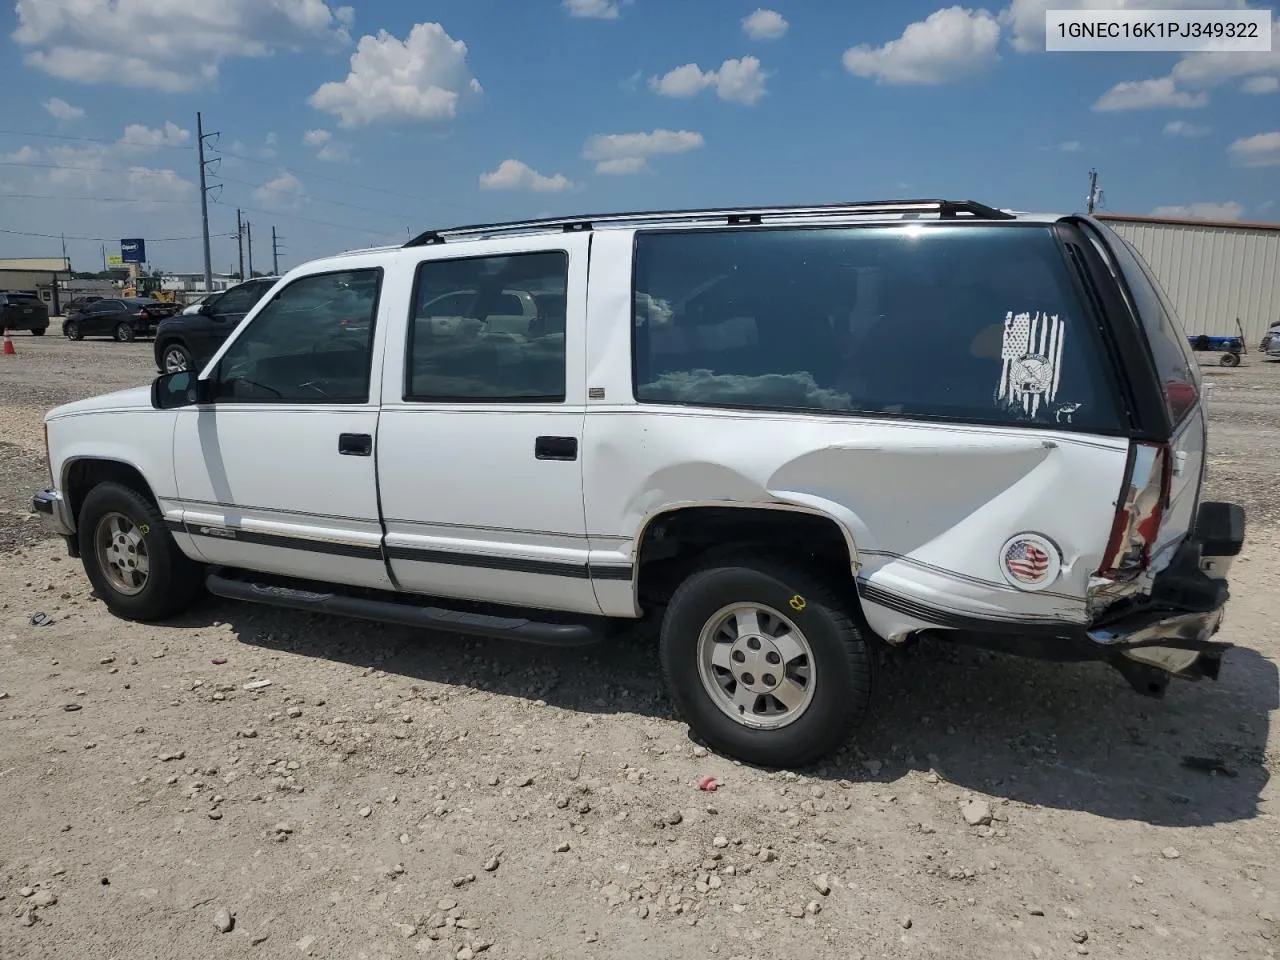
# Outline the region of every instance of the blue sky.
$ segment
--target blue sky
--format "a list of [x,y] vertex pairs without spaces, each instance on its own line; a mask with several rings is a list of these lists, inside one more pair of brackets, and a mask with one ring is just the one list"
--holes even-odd
[[[15,0],[0,15],[0,84],[0,256],[57,255],[59,234],[77,238],[145,237],[151,264],[168,270],[200,270],[200,241],[200,232],[194,114],[219,133],[210,183],[222,184],[210,209],[215,271],[233,264],[236,206],[253,222],[255,268],[268,264],[271,226],[283,237],[281,268],[334,251],[399,240],[428,226],[540,215],[630,209],[947,196],[1027,209],[1080,210],[1095,166],[1111,211],[1280,220],[1280,51],[1255,54],[1050,54],[1042,51],[1045,7],[1267,7],[1244,0],[1017,0],[986,8],[902,0],[418,0]],[[77,269],[101,268],[101,242],[69,238],[67,248]]]

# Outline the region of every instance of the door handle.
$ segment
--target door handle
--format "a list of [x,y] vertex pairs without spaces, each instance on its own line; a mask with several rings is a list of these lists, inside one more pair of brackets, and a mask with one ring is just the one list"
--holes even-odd
[[373,447],[373,440],[371,434],[341,433],[338,439],[338,451],[340,455],[361,456],[371,456]]
[[535,439],[535,459],[544,460],[573,461],[577,459],[578,451],[578,439],[574,437],[540,436]]

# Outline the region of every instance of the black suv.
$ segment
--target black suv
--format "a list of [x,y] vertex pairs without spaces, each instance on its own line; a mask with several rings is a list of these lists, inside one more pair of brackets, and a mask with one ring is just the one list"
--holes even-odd
[[244,317],[275,284],[279,277],[263,277],[252,279],[213,295],[193,311],[186,311],[161,323],[156,332],[154,343],[155,362],[160,373],[169,373],[202,368]]
[[47,307],[38,296],[32,293],[12,291],[0,291],[0,327],[7,330],[29,330],[33,336],[43,336],[49,325],[49,315]]

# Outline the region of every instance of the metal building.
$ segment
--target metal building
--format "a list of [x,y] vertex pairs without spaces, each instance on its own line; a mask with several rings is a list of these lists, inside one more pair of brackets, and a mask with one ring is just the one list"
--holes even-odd
[[1280,321],[1280,223],[1255,223],[1174,219],[1106,213],[1097,215],[1142,253],[1176,308],[1187,335],[1235,335],[1242,329],[1247,348],[1254,351],[1269,325]]
[[0,290],[10,290],[37,294],[49,307],[51,314],[57,315],[60,311],[59,283],[70,279],[70,261],[64,258],[16,258],[0,259]]

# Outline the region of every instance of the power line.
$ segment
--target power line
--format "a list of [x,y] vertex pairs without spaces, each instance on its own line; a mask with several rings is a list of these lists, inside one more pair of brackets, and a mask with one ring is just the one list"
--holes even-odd
[[106,202],[122,202],[144,204],[158,203],[177,204],[192,204],[198,202],[194,200],[184,199],[158,199],[135,197],[68,196],[52,194],[30,194],[14,193],[12,194],[0,194],[0,200],[15,199],[57,200]]
[[122,139],[108,139],[14,130],[0,129],[0,135],[8,135],[103,144],[125,147],[133,147],[151,149],[176,149],[191,150],[195,147],[190,144],[156,143],[143,143]]
[[[61,234],[49,234],[19,231],[0,228],[0,233],[11,235],[50,239],[62,239],[74,241],[110,242],[118,242],[118,238],[89,237],[77,236],[65,236]],[[158,238],[147,238],[147,243],[174,242],[200,240],[202,235],[197,236]],[[227,232],[226,234],[211,234],[210,236],[215,238],[230,237],[235,235]]]
[[[273,211],[241,205],[240,210],[256,213],[269,217],[278,217],[316,225],[323,226],[380,237],[400,237],[399,233],[372,230],[362,227],[304,217],[280,211]],[[215,200],[216,205],[225,205]]]

